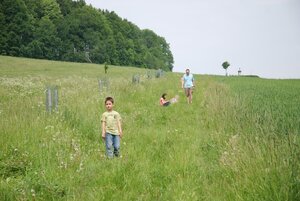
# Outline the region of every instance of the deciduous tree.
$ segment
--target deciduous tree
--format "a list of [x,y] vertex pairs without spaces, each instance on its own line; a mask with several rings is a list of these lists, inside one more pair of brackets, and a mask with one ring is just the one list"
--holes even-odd
[[228,73],[227,75],[227,69],[230,65],[231,64],[227,61],[226,61],[222,63],[222,67],[225,69],[226,75],[227,77]]

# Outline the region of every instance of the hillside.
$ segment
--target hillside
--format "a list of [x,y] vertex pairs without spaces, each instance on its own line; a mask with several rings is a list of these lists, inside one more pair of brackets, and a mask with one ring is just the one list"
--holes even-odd
[[2,0],[0,3],[0,55],[25,57],[61,61],[69,61],[73,62],[107,64],[126,66],[133,66],[152,69],[163,69],[166,71],[172,71],[173,67],[173,56],[168,43],[163,36],[159,36],[151,30],[147,29],[141,29],[132,22],[122,18],[114,12],[98,9],[86,4],[84,0],[44,0],[40,1],[30,0]]
[[[300,135],[300,80],[269,80],[257,78],[195,75],[196,81],[193,103],[188,106],[179,83],[182,74],[167,72],[160,78],[155,78],[155,71],[131,67],[109,66],[107,75],[103,65],[60,62],[0,56],[0,200],[300,200]],[[104,144],[101,140],[100,116],[105,111],[104,98],[109,95],[115,98],[115,109],[121,114],[123,121],[124,137],[121,142],[121,151],[122,157],[111,160],[106,159]],[[58,86],[58,110],[50,113],[46,111],[46,86]],[[157,102],[164,91],[170,98],[178,94],[180,98],[178,103],[162,109]],[[99,88],[99,79],[110,81],[107,86]],[[132,83],[132,75],[140,75],[140,83]]]

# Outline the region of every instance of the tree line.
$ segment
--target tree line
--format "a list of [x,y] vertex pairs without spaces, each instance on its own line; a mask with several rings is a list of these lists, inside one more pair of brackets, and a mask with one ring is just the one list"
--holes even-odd
[[172,71],[173,65],[173,57],[169,45],[163,37],[159,36],[151,30],[147,29],[143,30],[131,22],[118,16],[115,12],[98,9],[86,4],[84,0],[13,0],[1,0],[0,5],[0,55],[6,55],[53,60],[80,62],[104,63],[108,64],[126,66],[135,66],[156,69],[160,68],[166,71]]

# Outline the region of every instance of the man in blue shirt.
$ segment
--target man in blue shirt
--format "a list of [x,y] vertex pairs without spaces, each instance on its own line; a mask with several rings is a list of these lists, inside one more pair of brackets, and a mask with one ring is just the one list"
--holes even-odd
[[182,88],[184,88],[188,103],[192,103],[192,91],[193,87],[195,87],[194,83],[194,79],[192,74],[190,73],[190,69],[188,68],[187,67],[186,71],[181,80],[182,82]]

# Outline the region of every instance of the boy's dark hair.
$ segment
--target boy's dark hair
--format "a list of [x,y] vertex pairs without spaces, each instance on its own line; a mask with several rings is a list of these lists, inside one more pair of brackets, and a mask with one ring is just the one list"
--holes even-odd
[[107,101],[109,101],[113,103],[114,103],[114,99],[111,97],[106,97],[105,100],[105,105]]
[[168,94],[164,93],[162,95],[163,100],[164,99],[166,98],[164,97]]

